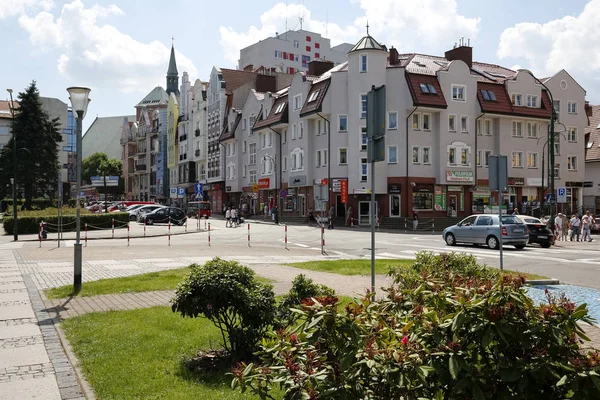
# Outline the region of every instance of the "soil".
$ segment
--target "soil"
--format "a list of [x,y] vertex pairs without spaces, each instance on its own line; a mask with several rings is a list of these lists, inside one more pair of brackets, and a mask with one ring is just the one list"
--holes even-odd
[[190,371],[196,373],[206,373],[230,370],[233,365],[233,362],[230,353],[225,350],[221,349],[219,350],[208,350],[210,351],[199,350],[196,355],[185,363],[186,368]]

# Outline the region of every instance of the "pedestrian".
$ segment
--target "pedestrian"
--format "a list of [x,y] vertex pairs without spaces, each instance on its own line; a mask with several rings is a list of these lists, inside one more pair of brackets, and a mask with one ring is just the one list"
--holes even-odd
[[237,209],[233,208],[231,210],[232,228],[233,226],[237,226],[239,225],[238,220],[238,214]]
[[556,240],[562,240],[563,232],[563,215],[562,213],[558,213],[558,214],[555,218],[554,225],[555,223],[555,236]]
[[225,215],[226,221],[226,227],[231,227],[231,211],[229,207],[227,207]]
[[309,208],[308,213],[308,225],[311,226],[314,219],[313,211],[312,208]]
[[268,219],[267,218],[269,211],[268,203],[266,202],[265,202],[263,207],[264,215],[264,219]]
[[589,210],[586,210],[586,214],[583,216],[582,221],[582,241],[586,241],[591,242],[592,240],[590,233],[592,222],[593,224],[593,219],[591,215]]
[[418,229],[419,219],[419,218],[416,212],[414,210],[413,212],[413,231],[416,231]]
[[328,217],[328,223],[329,221],[328,229],[334,229],[334,208],[332,205],[329,210]]
[[570,241],[573,241],[573,237],[576,236],[576,241],[579,241],[580,233],[579,234],[580,221],[577,215],[573,214],[571,219],[570,222],[572,233],[571,231]]
[[351,225],[352,225],[352,206],[349,206],[346,212],[346,226]]
[[563,228],[562,233],[562,239],[563,241],[567,241],[568,234],[569,228],[569,220],[567,216],[568,215],[562,214],[562,218],[563,224],[562,223]]
[[513,210],[513,215],[519,215],[518,209],[516,206]]

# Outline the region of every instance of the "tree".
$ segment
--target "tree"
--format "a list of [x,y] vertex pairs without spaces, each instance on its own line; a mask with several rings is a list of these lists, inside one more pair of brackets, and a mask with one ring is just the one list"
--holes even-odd
[[17,158],[17,168],[16,175],[19,191],[25,199],[24,208],[31,209],[33,197],[54,196],[57,190],[60,167],[58,155],[58,145],[62,140],[59,119],[51,119],[43,110],[35,80],[32,84],[17,96],[19,107],[11,124],[11,128],[13,135],[0,154],[0,187],[5,187],[10,183],[10,178],[15,176],[13,152],[14,141],[16,136]]
[[[122,162],[118,159],[109,159],[105,153],[100,152],[96,152],[82,161],[82,180],[89,183],[92,176],[122,176]],[[103,187],[98,188],[99,192],[107,194],[110,192],[116,195],[123,192],[123,186],[122,177],[119,180],[119,187],[117,188],[107,187],[105,193]]]

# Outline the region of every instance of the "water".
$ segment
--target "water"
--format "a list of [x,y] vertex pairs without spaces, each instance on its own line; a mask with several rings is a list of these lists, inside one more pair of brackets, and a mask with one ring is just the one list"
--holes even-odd
[[545,292],[546,288],[553,296],[558,297],[563,293],[573,302],[578,306],[583,303],[587,303],[589,315],[596,320],[596,325],[600,324],[600,290],[578,286],[568,285],[540,285],[527,288],[528,295],[536,302],[541,303],[548,303]]

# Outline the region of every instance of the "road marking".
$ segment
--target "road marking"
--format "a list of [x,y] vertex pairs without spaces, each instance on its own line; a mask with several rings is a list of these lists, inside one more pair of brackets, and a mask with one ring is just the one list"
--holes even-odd
[[[385,258],[400,259],[414,259],[415,257],[414,252],[411,256],[390,253],[384,252],[385,253],[380,253],[376,255],[376,258],[380,258],[381,259]],[[410,251],[404,251],[407,252],[412,252]]]
[[304,244],[296,243],[292,243],[296,246],[304,248],[309,248],[310,246]]

